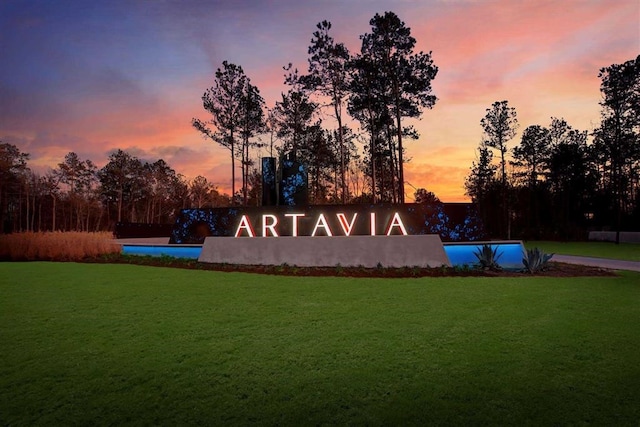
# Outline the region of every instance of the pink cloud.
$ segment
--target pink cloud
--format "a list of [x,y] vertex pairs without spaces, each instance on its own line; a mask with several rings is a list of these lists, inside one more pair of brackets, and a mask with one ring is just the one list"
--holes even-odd
[[[635,1],[555,1],[527,0],[392,2],[373,0],[365,2],[269,2],[216,2],[216,7],[204,8],[193,4],[153,3],[153,20],[137,17],[140,33],[131,39],[110,38],[104,46],[117,52],[106,60],[55,47],[60,39],[32,39],[25,45],[36,48],[31,54],[47,65],[45,74],[36,67],[12,70],[0,82],[0,138],[5,142],[17,141],[24,150],[32,154],[32,164],[43,166],[60,162],[68,151],[75,151],[100,165],[105,163],[109,151],[118,148],[133,150],[151,159],[163,158],[177,171],[190,178],[200,174],[229,192],[230,166],[228,151],[202,138],[191,126],[191,117],[208,118],[200,99],[205,89],[213,84],[213,75],[224,59],[242,65],[271,108],[285,90],[282,67],[291,61],[303,73],[307,68],[307,48],[316,23],[326,18],[332,22],[335,40],[345,43],[354,53],[360,49],[360,35],[371,30],[367,21],[377,12],[393,9],[411,29],[419,50],[431,51],[439,72],[432,86],[439,99],[434,109],[425,111],[422,120],[414,122],[421,135],[420,140],[407,143],[407,155],[414,159],[406,167],[407,180],[417,187],[425,187],[447,201],[463,200],[463,184],[481,137],[480,120],[492,103],[506,98],[517,110],[522,130],[532,124],[548,125],[551,116],[562,117],[578,129],[589,129],[599,118],[599,68],[634,58],[640,51],[640,4]],[[102,40],[84,39],[66,29],[60,32],[78,46],[103,47]],[[120,41],[133,40],[136,50],[130,50]],[[18,41],[11,52],[22,52],[23,40]],[[19,32],[24,38],[38,29]],[[18,84],[25,74],[29,84]],[[42,19],[28,15],[30,23]],[[142,6],[132,6],[134,11],[142,12]]]
[[632,2],[613,5],[594,2],[589,3],[545,2],[535,1],[515,2],[495,1],[472,4],[457,4],[437,20],[428,20],[413,29],[421,49],[434,51],[434,56],[441,67],[441,72],[437,79],[445,79],[444,90],[439,96],[458,98],[464,103],[475,94],[500,91],[509,85],[511,79],[519,80],[542,73],[553,79],[555,71],[567,68],[575,72],[581,61],[589,59],[601,40],[611,40],[609,32],[613,21],[627,28],[638,25],[638,5],[634,15]]

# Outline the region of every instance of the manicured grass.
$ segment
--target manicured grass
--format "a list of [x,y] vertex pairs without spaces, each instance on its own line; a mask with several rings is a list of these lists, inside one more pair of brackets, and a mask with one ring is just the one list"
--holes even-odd
[[544,241],[528,241],[524,243],[526,248],[532,248],[537,247],[543,250],[547,253],[555,253],[559,254],[614,259],[633,261],[640,261],[640,244],[626,243],[617,244],[610,242],[566,242]]
[[640,274],[625,272],[618,277],[558,278],[469,278],[371,279],[272,276],[123,265],[32,262],[0,264],[0,425],[119,425],[124,424],[203,425],[348,425],[637,425],[640,414]]

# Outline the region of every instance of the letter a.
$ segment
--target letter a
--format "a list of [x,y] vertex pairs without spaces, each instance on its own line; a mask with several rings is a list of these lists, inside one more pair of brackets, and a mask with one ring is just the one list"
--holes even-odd
[[323,214],[320,214],[317,221],[312,233],[311,236],[314,237],[318,228],[323,227],[325,230],[327,236],[332,236],[332,233],[329,227]]
[[255,237],[255,235],[252,228],[250,223],[246,215],[242,215],[241,219],[235,234],[235,237],[239,237],[240,233],[243,228],[247,233],[249,237]]
[[397,211],[394,215],[387,232],[387,236],[391,235],[392,229],[395,227],[399,227],[401,231],[402,235],[407,235],[407,232],[398,212]]

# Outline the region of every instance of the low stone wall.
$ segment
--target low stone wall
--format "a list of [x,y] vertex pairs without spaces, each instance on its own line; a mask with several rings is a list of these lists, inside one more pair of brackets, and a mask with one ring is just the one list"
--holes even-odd
[[[616,242],[616,231],[590,231],[588,238],[589,240],[600,241],[605,241]],[[640,232],[620,232],[620,243],[640,243]]]
[[358,236],[310,237],[306,236],[294,237],[257,237],[253,238],[213,237],[206,237],[199,260],[200,262],[257,265],[278,265],[285,264],[303,267],[332,267],[338,265],[349,267],[361,266],[371,268],[379,266],[388,267],[430,267],[451,266],[439,236],[435,235],[394,235],[390,236]]

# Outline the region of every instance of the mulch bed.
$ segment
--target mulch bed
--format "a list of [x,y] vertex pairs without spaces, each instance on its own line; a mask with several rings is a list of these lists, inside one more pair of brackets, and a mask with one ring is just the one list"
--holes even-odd
[[[240,272],[275,275],[295,276],[338,277],[366,277],[395,278],[420,277],[529,277],[533,275],[528,272],[504,270],[500,271],[488,271],[470,268],[450,268],[446,267],[426,268],[413,267],[395,268],[383,268],[343,267],[339,266],[329,267],[300,267],[285,265],[270,266],[258,265],[242,265],[202,263],[192,260],[166,257],[129,256],[116,255],[108,257],[85,259],[84,262],[97,263],[120,263],[140,265],[215,271],[230,272]],[[553,262],[549,262],[549,268],[533,274],[539,277],[562,277],[615,276],[615,271],[595,267]]]

